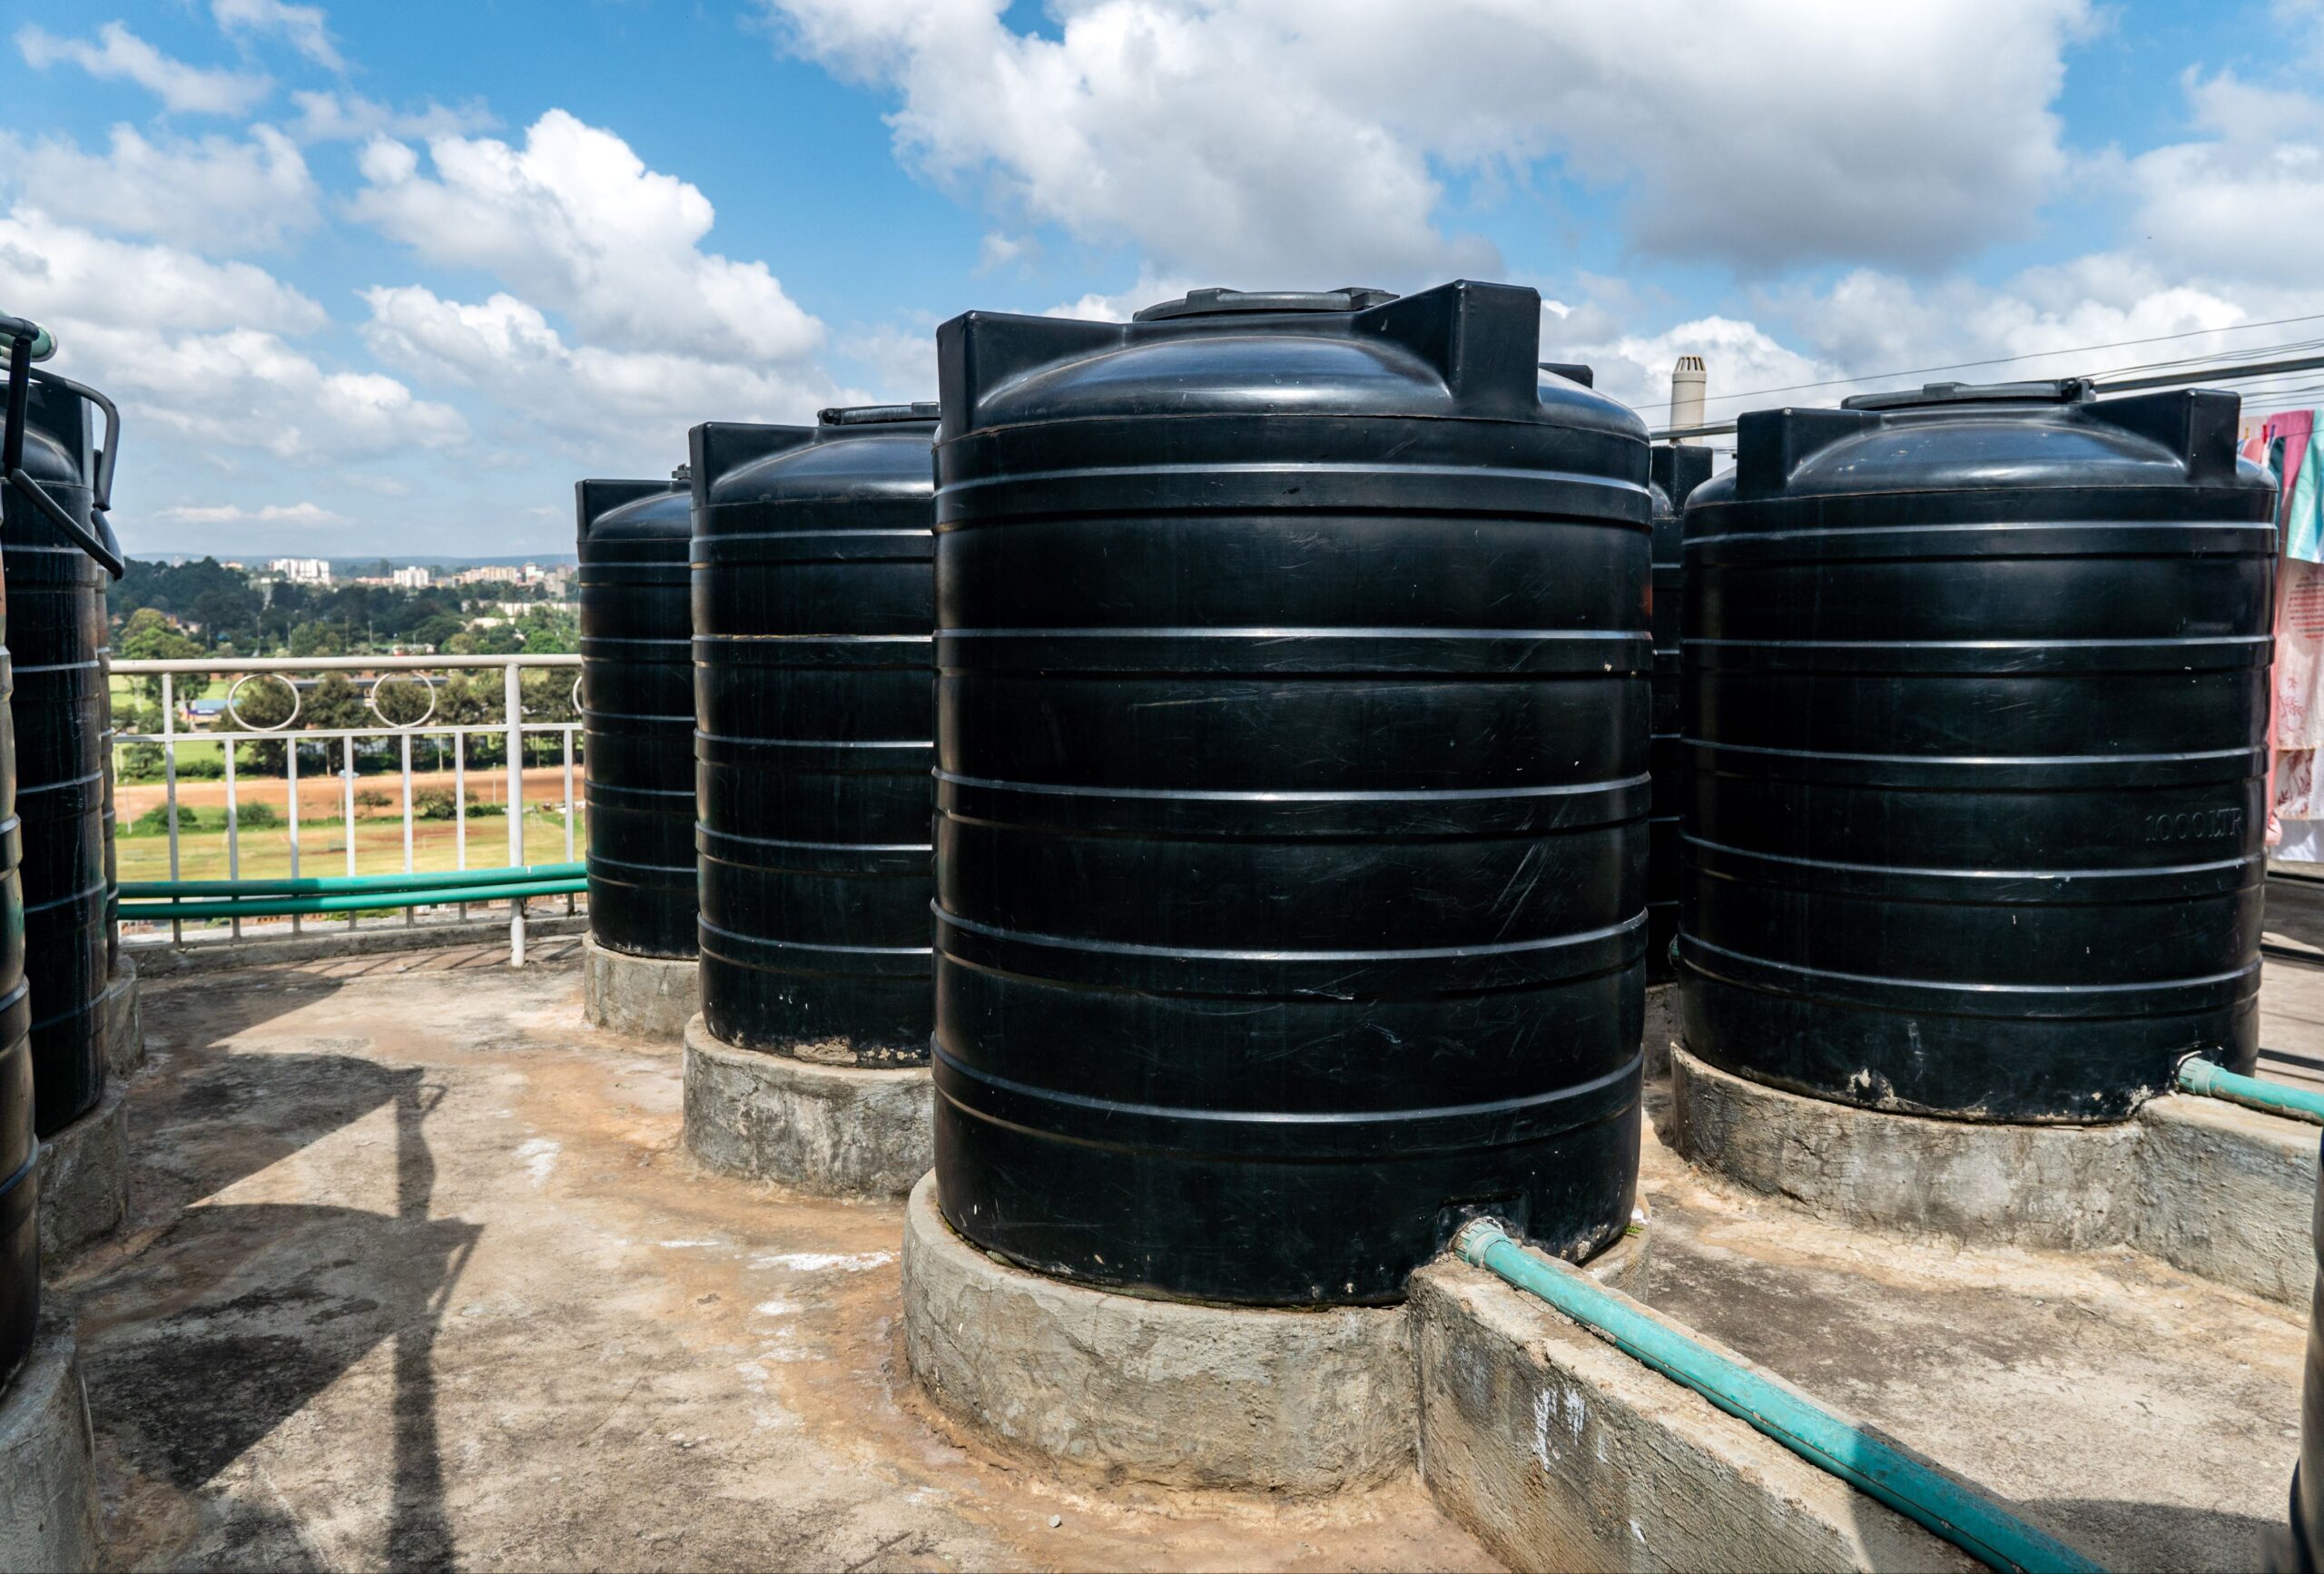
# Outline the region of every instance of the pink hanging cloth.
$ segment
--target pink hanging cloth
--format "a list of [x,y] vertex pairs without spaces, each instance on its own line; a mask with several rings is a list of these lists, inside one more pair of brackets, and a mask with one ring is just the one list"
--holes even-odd
[[[2324,672],[2324,577],[2316,566],[2287,559],[2280,538],[2269,731],[2269,782],[2266,845],[2305,858],[2318,857],[2318,836],[2311,823],[2324,810],[2315,789],[2317,727],[2324,713],[2318,703],[2317,683]],[[2278,517],[2305,460],[2314,434],[2316,410],[2288,410],[2269,417],[2260,430],[2260,463],[2280,438],[2284,443]],[[2284,848],[2287,821],[2299,822],[2293,847]]]

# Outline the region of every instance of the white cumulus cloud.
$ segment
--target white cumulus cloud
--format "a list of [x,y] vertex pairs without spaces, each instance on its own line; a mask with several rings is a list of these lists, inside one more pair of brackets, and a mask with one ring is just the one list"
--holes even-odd
[[132,81],[155,93],[172,111],[231,116],[246,113],[271,92],[271,80],[261,74],[192,66],[165,55],[119,21],[107,22],[98,29],[94,41],[60,37],[31,24],[18,30],[14,38],[25,61],[42,71],[59,62],[74,64],[101,79]]
[[218,26],[229,34],[280,36],[312,63],[332,73],[343,73],[346,67],[329,34],[325,12],[320,6],[288,4],[283,0],[212,0],[212,15]]
[[1456,172],[1530,182],[1542,165],[1581,185],[1624,192],[1627,240],[1638,250],[1763,270],[1831,258],[1931,266],[2024,227],[2065,170],[2054,99],[2068,44],[2090,25],[2088,0],[1972,0],[1881,7],[1876,25],[1845,0],[1656,0],[1600,7],[1517,0],[1055,0],[1044,32],[1011,27],[1006,0],[759,0],[788,48],[893,93],[898,154],[931,179],[1093,244],[1133,243],[1157,271],[1247,285],[1402,283],[1505,268],[1494,245],[1460,231],[1447,210],[1446,178]]
[[172,246],[106,238],[20,205],[0,219],[0,299],[25,303],[59,338],[58,369],[108,391],[123,408],[123,489],[133,492],[139,469],[126,457],[133,447],[147,452],[156,435],[180,439],[209,462],[228,466],[251,452],[302,466],[455,446],[467,439],[466,419],[448,406],[419,398],[401,381],[379,372],[329,369],[290,341],[322,328],[328,320],[317,302],[247,261],[212,262]]
[[294,91],[290,96],[299,113],[287,128],[299,143],[365,141],[382,136],[399,139],[466,135],[497,126],[496,118],[480,103],[448,108],[431,100],[417,110],[404,111],[356,93],[323,91]]
[[271,247],[319,221],[318,190],[300,150],[283,133],[265,124],[253,125],[245,138],[151,139],[126,124],[113,126],[106,153],[87,153],[69,141],[46,140],[25,148],[0,139],[16,185],[29,205],[62,220],[164,240],[208,251]]
[[821,369],[714,360],[665,349],[625,349],[567,341],[537,307],[502,291],[474,304],[448,300],[421,286],[376,287],[363,295],[373,315],[362,329],[366,343],[381,360],[421,379],[455,382],[488,397],[515,425],[543,431],[567,451],[615,457],[643,474],[660,473],[683,458],[687,428],[705,418],[812,423],[820,406],[864,400],[866,396],[841,389]]
[[227,524],[251,522],[317,526],[347,524],[346,516],[307,500],[293,505],[265,505],[252,510],[238,505],[181,505],[156,509],[150,516],[154,522],[183,524]]
[[497,276],[517,296],[566,316],[586,339],[629,351],[793,362],[819,347],[822,326],[791,299],[763,261],[737,261],[699,248],[715,218],[710,201],[690,182],[648,169],[622,138],[553,109],[528,128],[521,149],[497,139],[438,136],[427,143],[431,174],[422,172],[419,152],[407,143],[381,137],[365,145],[359,162],[365,184],[349,204],[351,213],[433,263],[478,268]]

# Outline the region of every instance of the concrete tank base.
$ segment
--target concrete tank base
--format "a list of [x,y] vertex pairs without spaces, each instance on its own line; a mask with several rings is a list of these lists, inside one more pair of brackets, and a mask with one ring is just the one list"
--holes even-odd
[[818,1065],[768,1052],[735,1048],[710,1037],[701,1015],[685,1023],[683,1082],[684,1136],[688,1149],[709,1168],[826,1196],[871,1198],[903,1196],[932,1166],[932,1087],[927,1067],[872,1068]]
[[635,1037],[675,1040],[683,1038],[687,1024],[700,1010],[699,969],[695,959],[645,957],[601,947],[591,935],[584,942],[584,1016],[592,1024]]
[[1649,1081],[1670,1076],[1672,1051],[1683,1044],[1679,986],[1675,983],[1649,986],[1646,989],[1642,1039],[1643,1076]]
[[964,1240],[941,1218],[932,1175],[913,1187],[907,1207],[901,1267],[906,1345],[911,1372],[942,1408],[1013,1449],[1092,1471],[1166,1485],[1317,1494],[1377,1481],[1412,1467],[1417,1423],[1414,1358],[1405,1307],[1275,1311],[1149,1300],[1075,1285],[1004,1264]]
[[127,956],[117,957],[109,975],[107,988],[99,1003],[107,1070],[111,1077],[124,1077],[142,1068],[146,1059],[136,967]]
[[115,1230],[126,1214],[128,1176],[127,1099],[120,1080],[112,1079],[95,1107],[59,1132],[41,1140],[36,1166],[38,1225],[44,1271],[52,1274],[90,1243]]
[[53,1308],[44,1314],[35,1343],[23,1367],[0,1397],[0,1574],[97,1568],[100,1560],[100,1526],[91,1427],[71,1319]]
[[1772,1088],[1710,1066],[1680,1048],[1673,1052],[1672,1145],[1686,1157],[1753,1191],[1777,1196],[1822,1218],[1915,1236],[2067,1250],[2132,1246],[2201,1276],[2287,1305],[2306,1306],[2314,1287],[2311,1231],[2319,1127],[2198,1096],[2153,1098],[2130,1122],[2085,1127],[1957,1121],[1866,1109]]

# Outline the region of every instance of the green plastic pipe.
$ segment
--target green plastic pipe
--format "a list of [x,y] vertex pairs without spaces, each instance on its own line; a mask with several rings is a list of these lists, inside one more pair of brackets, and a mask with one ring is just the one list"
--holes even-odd
[[586,890],[586,879],[560,879],[481,886],[432,887],[316,896],[281,897],[225,901],[124,901],[118,910],[122,920],[154,921],[299,916],[375,909],[487,901],[582,892]]
[[121,881],[122,897],[165,899],[212,897],[281,897],[379,890],[398,890],[504,883],[541,879],[579,879],[586,874],[586,864],[573,862],[448,871],[418,871],[364,876],[202,880]]
[[1525,1251],[1492,1220],[1479,1220],[1464,1229],[1453,1243],[1458,1255],[1550,1303],[1649,1367],[1680,1383],[1818,1467],[1870,1495],[1996,1569],[2094,1574],[2102,1567],[1961,1484],[1845,1422],[1792,1391],[1706,1347],[1568,1265]]
[[2280,1085],[2231,1072],[2201,1057],[2191,1057],[2179,1067],[2177,1083],[2181,1091],[2221,1099],[2270,1113],[2324,1125],[2324,1094]]

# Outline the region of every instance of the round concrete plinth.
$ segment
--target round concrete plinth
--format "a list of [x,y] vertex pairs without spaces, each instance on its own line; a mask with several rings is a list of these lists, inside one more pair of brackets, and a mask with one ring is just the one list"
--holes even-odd
[[110,1077],[125,1077],[143,1067],[146,1056],[143,1032],[137,971],[133,961],[126,956],[117,957],[100,1003],[106,1064]]
[[1313,1494],[1374,1482],[1410,1468],[1417,1429],[1414,1356],[1404,1307],[1282,1311],[1222,1307],[1133,1297],[1068,1284],[1007,1264],[965,1241],[940,1216],[932,1175],[913,1188],[907,1207],[901,1268],[907,1353],[913,1376],[942,1407],[1009,1445],[1073,1467],[1167,1485]]
[[41,1141],[37,1158],[38,1225],[44,1273],[54,1273],[90,1243],[115,1230],[125,1215],[128,1175],[126,1096],[120,1080],[110,1080],[97,1106],[61,1131]]
[[1642,1044],[1644,1077],[1650,1081],[1670,1075],[1671,1051],[1683,1043],[1679,985],[1672,983],[1650,986],[1646,989]]
[[44,1313],[36,1342],[24,1366],[0,1396],[0,1574],[98,1568],[101,1547],[92,1433],[71,1320],[59,1310]]
[[683,1037],[688,1021],[700,1010],[699,970],[695,959],[643,957],[602,947],[590,936],[584,942],[585,1017],[595,1025],[635,1037],[675,1040]]
[[776,1054],[732,1048],[710,1037],[699,1014],[684,1025],[684,1134],[686,1146],[703,1164],[724,1173],[772,1181],[816,1195],[846,1197],[892,1197],[904,1195],[932,1165],[932,1087],[927,1067],[871,1068],[816,1065]]
[[1953,1120],[1868,1109],[1789,1093],[1718,1069],[1679,1048],[1672,1051],[1673,1144],[1683,1156],[1755,1191],[1777,1195],[1822,1217],[1905,1233],[1988,1243],[2084,1250],[2124,1238],[2127,1215],[2140,1207],[2140,1122],[2086,1126],[2016,1125]]

